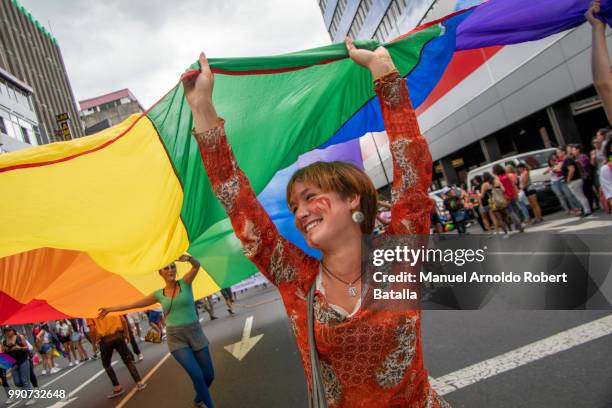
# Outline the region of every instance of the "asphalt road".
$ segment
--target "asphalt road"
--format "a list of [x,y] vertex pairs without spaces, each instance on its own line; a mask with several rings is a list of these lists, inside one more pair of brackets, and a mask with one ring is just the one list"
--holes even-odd
[[[512,311],[490,310],[464,311],[424,310],[422,327],[425,362],[433,381],[453,407],[612,408],[612,311]],[[239,295],[235,316],[229,316],[221,305],[216,307],[218,320],[211,321],[203,314],[203,327],[210,340],[216,376],[211,392],[218,408],[251,407],[306,407],[305,379],[279,294],[273,287],[253,289],[248,293]],[[147,389],[112,400],[105,398],[110,391],[110,383],[98,360],[85,363],[51,376],[40,376],[41,385],[47,389],[62,389],[72,393],[67,401],[38,401],[35,407],[90,407],[95,408],[118,407],[191,407],[193,392],[189,378],[167,352],[165,344],[156,345],[141,343],[145,359],[137,366],[148,385]],[[582,220],[557,216],[548,217],[548,225],[532,227],[534,231],[567,232],[572,228],[582,231],[609,233],[612,229],[612,217],[600,215]],[[245,325],[250,319],[252,326],[249,338],[263,335],[240,361],[224,348],[243,339]],[[121,383],[130,391],[134,385],[123,363],[119,360],[114,366]],[[590,227],[580,230],[587,222]],[[23,407],[23,402],[13,406]]]

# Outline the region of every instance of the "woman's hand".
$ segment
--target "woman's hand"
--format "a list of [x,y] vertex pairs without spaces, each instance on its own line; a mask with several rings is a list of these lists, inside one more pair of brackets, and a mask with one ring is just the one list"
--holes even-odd
[[600,0],[594,0],[590,5],[585,15],[586,20],[594,27],[601,27],[605,28],[605,23],[598,18],[596,14],[600,12]]
[[214,76],[211,70],[207,59],[204,53],[202,52],[199,57],[200,67],[201,65],[200,73],[196,75],[194,74],[183,79],[183,83],[185,96],[192,110],[195,109],[201,108],[208,104],[212,104],[212,95],[214,84]]
[[111,308],[100,308],[98,311],[98,318],[103,319],[108,313],[112,311]]
[[207,59],[203,51],[199,58],[201,69],[199,74],[195,75],[191,75],[183,79],[184,94],[192,111],[194,123],[194,128],[196,132],[203,132],[215,127],[218,125],[219,120],[212,101],[212,96],[214,84],[214,77]]
[[193,258],[191,256],[187,254],[182,254],[177,260],[177,261],[182,262],[191,262],[189,261]]
[[387,49],[383,47],[378,47],[376,50],[372,51],[364,49],[359,49],[354,46],[352,39],[346,37],[345,42],[350,58],[359,65],[369,69],[372,74],[373,79],[377,79],[396,69],[392,59]]

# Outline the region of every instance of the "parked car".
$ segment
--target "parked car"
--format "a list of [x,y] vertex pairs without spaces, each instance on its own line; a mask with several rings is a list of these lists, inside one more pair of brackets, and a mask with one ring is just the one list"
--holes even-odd
[[506,165],[511,164],[516,167],[521,162],[526,163],[530,169],[530,174],[531,184],[536,191],[539,203],[543,213],[549,213],[557,211],[561,208],[560,204],[556,196],[552,190],[549,175],[543,173],[548,166],[548,159],[553,152],[557,149],[555,148],[548,148],[519,154],[501,159],[469,171],[467,175],[467,182],[468,190],[470,190],[471,184],[474,178],[479,175],[483,175],[486,172],[493,174],[492,168],[498,163],[505,168]]

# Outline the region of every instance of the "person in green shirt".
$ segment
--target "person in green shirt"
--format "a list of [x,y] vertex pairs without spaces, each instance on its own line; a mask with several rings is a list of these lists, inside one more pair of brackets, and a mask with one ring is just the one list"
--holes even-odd
[[188,374],[192,381],[195,392],[194,407],[215,408],[208,388],[214,379],[214,370],[208,346],[209,342],[203,331],[198,319],[192,287],[192,283],[200,268],[200,263],[194,258],[189,255],[183,255],[176,261],[183,262],[190,262],[192,267],[190,271],[177,281],[177,270],[174,262],[159,270],[159,274],[165,280],[165,286],[146,297],[133,303],[99,309],[99,316],[103,317],[110,312],[116,312],[145,307],[158,303],[162,305],[166,317],[167,337],[168,348],[170,352]]

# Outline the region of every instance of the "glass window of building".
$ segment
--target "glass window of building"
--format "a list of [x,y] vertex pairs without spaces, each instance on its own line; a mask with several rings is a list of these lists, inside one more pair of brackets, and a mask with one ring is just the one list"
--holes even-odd
[[4,121],[4,118],[0,116],[0,133],[5,134],[7,134],[7,130],[6,125]]
[[368,13],[373,3],[373,0],[362,0],[358,8],[352,23],[349,30],[348,35],[351,38],[356,38],[364,23]]
[[319,0],[319,6],[322,12],[323,13],[324,13],[327,6],[327,0]]
[[332,18],[332,21],[330,27],[330,33],[332,37],[335,36],[335,35],[337,31],[345,9],[347,4],[347,0],[338,0],[338,2]]
[[14,129],[19,129],[19,124],[18,126],[17,118],[10,115],[10,118],[6,120],[5,125],[6,123],[6,134],[10,137],[17,140],[22,140],[22,139],[19,133]]
[[22,138],[24,142],[29,144],[31,143],[30,138],[28,132],[28,130],[24,127],[19,128],[21,129]]

